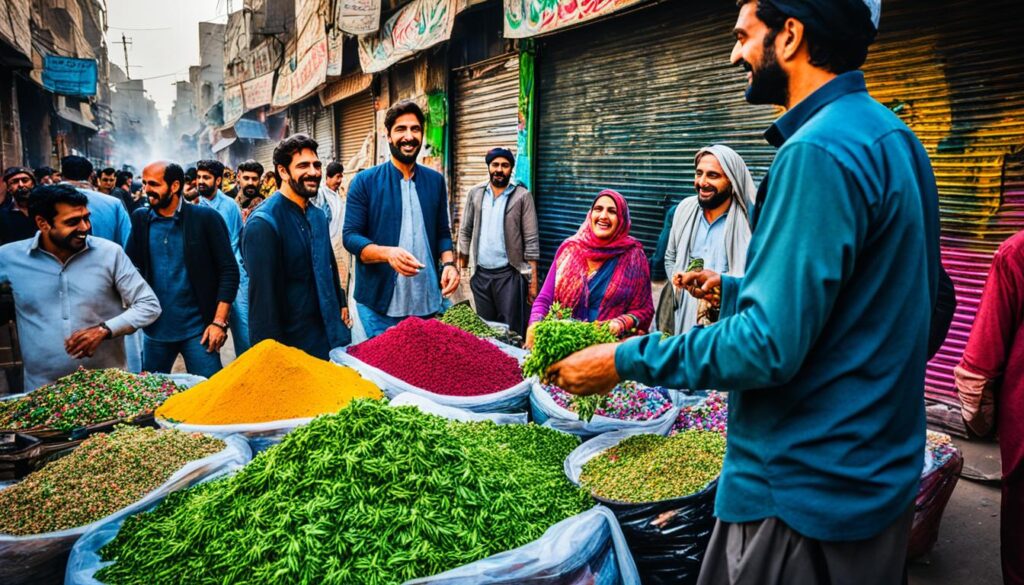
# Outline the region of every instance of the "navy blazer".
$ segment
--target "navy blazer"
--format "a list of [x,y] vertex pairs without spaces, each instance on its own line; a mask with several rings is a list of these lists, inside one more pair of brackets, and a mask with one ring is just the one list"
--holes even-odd
[[[188,278],[199,304],[199,309],[205,323],[212,323],[219,302],[232,303],[238,291],[240,275],[238,265],[234,258],[226,224],[219,214],[211,208],[186,203],[181,206],[180,217],[183,232],[184,260]],[[160,269],[151,265],[149,250],[151,220],[149,207],[141,207],[131,214],[131,231],[125,251],[146,281],[152,282],[153,269]]]
[[[358,258],[367,245],[395,246],[399,244],[402,219],[401,188],[402,172],[390,161],[356,174],[347,193],[343,240],[345,248]],[[419,261],[439,263],[441,253],[453,250],[448,207],[447,191],[443,176],[435,170],[416,164],[413,179],[421,207],[432,258]],[[356,265],[356,287],[353,295],[356,301],[382,314],[386,313],[393,295],[397,274],[388,263],[368,264],[358,261]]]

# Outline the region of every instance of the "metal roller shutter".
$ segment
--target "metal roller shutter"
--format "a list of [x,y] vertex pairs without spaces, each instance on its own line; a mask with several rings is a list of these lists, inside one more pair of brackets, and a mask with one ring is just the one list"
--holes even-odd
[[263,166],[264,172],[274,170],[273,161],[273,152],[278,143],[272,140],[262,140],[256,142],[253,149],[253,158]]
[[453,177],[452,206],[453,212],[452,231],[457,234],[468,190],[489,179],[484,157],[488,150],[498,146],[509,148],[513,153],[517,152],[518,99],[519,89],[519,59],[517,55],[504,55],[454,72],[453,131]]
[[317,141],[318,145],[317,153],[321,161],[329,161],[333,155],[333,122],[331,108],[323,108],[315,96],[296,106],[294,110],[293,124],[294,128],[293,133],[305,133]]
[[712,143],[727,143],[743,156],[758,182],[775,154],[761,136],[776,116],[776,108],[748,106],[743,97],[746,80],[741,70],[730,65],[731,32],[736,16],[735,3],[687,3],[687,18],[679,18],[680,2],[670,2],[553,37],[542,44],[538,56],[537,202],[541,234],[542,264],[547,269],[560,242],[578,230],[596,193],[607,187],[621,192],[629,201],[633,224],[631,234],[641,240],[647,253],[653,253],[668,207],[693,192],[693,156],[699,148]]
[[[930,400],[954,406],[948,419],[929,418],[962,429],[952,370],[959,363],[971,329],[994,252],[1002,241],[1024,228],[1024,61],[1024,38],[1018,33],[1021,11],[1019,0],[955,1],[938,3],[897,0],[884,4],[880,36],[864,67],[871,95],[894,110],[914,130],[929,152],[939,188],[942,231],[942,260],[957,288],[958,309],[945,345],[927,367],[926,395]],[[991,15],[1007,15],[995,23]]]
[[[372,166],[374,141],[373,136],[375,128],[375,111],[373,95],[368,91],[364,91],[343,101],[336,106],[336,114],[339,120],[339,132],[340,144],[338,148],[340,161],[346,169],[346,175],[351,176],[358,168]],[[359,155],[368,138],[370,151],[365,161],[360,159]]]
[[335,141],[335,129],[333,111],[334,109],[330,107],[318,107],[316,111],[317,113],[314,124],[314,138],[318,144],[318,156],[325,166],[328,161],[335,160],[336,154],[334,143]]

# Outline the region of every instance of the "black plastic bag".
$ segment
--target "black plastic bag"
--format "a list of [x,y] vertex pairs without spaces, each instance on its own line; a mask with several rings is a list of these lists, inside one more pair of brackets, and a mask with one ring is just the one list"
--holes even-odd
[[[718,482],[716,478],[700,492],[684,497],[643,504],[627,503],[595,497],[597,501],[611,510],[617,518],[644,585],[683,584],[696,584],[715,523],[714,505]],[[601,435],[583,444],[570,454],[565,463],[566,473],[572,481],[578,484],[583,465],[592,458],[638,432],[617,431]]]

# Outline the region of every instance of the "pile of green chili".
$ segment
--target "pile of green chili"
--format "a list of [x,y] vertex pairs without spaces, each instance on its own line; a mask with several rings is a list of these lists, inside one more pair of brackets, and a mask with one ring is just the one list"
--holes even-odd
[[566,480],[561,463],[578,442],[574,437],[534,425],[452,422],[409,407],[392,408],[376,401],[356,400],[337,414],[323,416],[289,434],[282,443],[259,455],[236,475],[173,494],[153,511],[128,518],[115,539],[101,550],[102,559],[115,562],[98,573],[97,578],[108,584],[217,583],[347,583],[390,584],[445,571],[527,543],[540,537],[548,527],[591,506],[589,496]]
[[468,332],[478,337],[487,338],[491,338],[495,337],[495,330],[485,322],[473,309],[468,303],[460,303],[451,307],[442,315],[438,317],[440,321]]

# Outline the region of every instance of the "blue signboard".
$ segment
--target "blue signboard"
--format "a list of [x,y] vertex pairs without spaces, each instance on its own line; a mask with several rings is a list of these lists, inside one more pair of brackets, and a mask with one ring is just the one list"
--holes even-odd
[[97,78],[97,62],[93,59],[81,59],[58,56],[45,56],[42,78],[43,86],[52,93],[69,96],[88,97],[96,94]]

